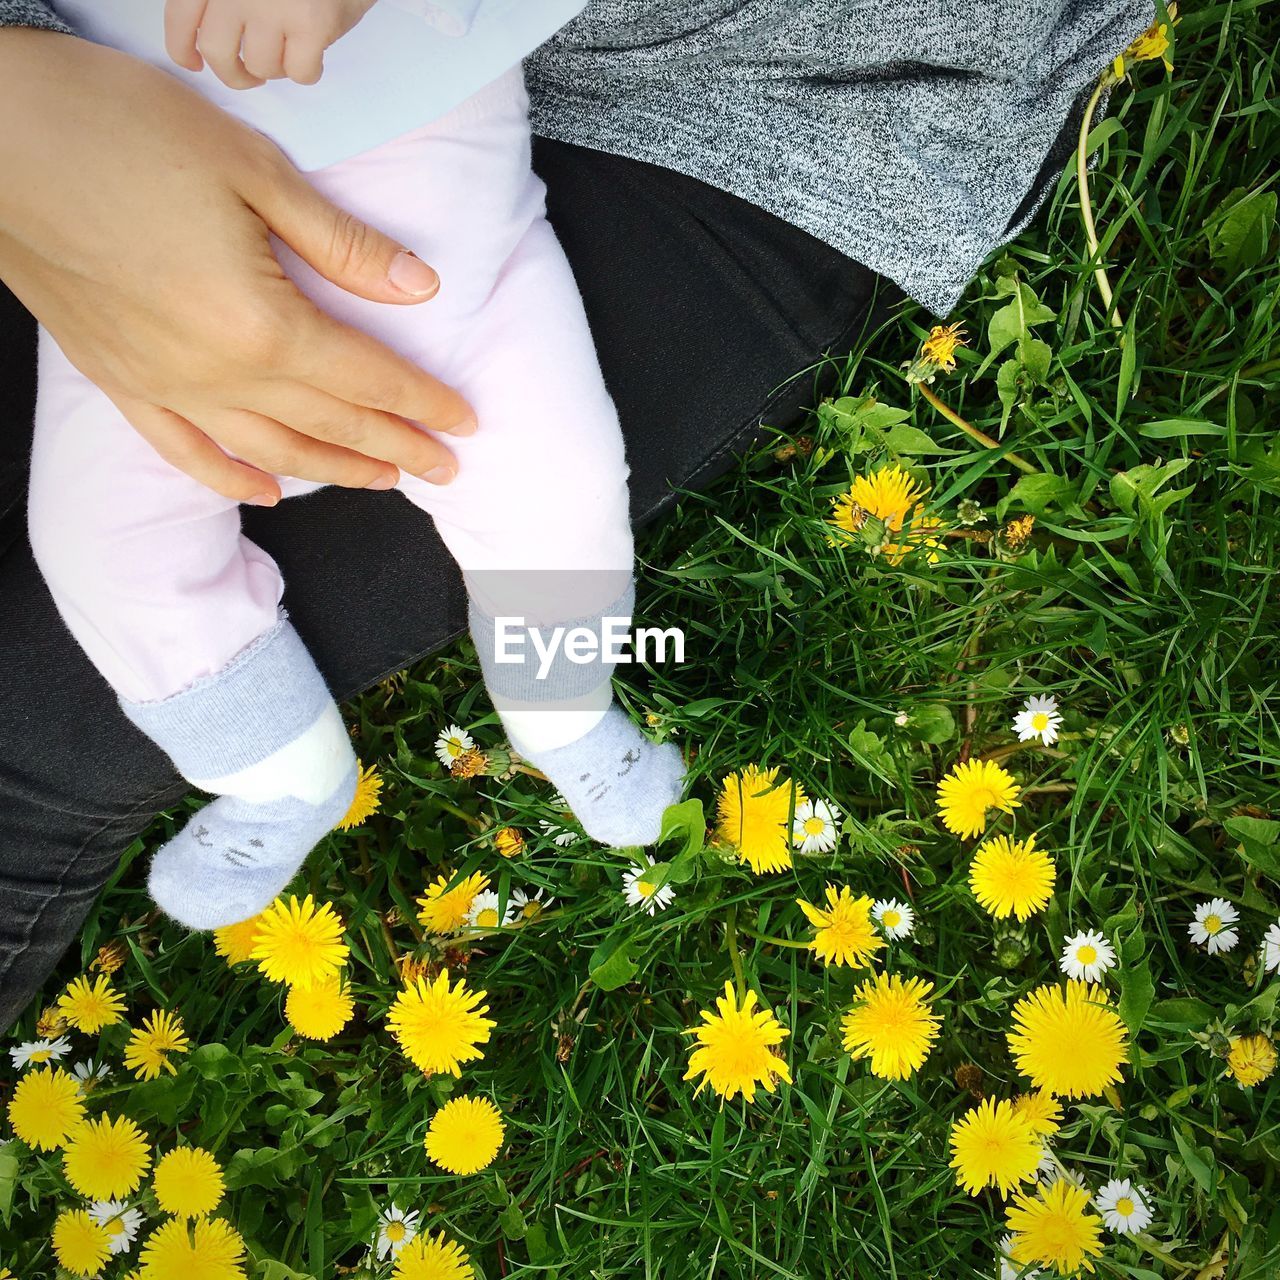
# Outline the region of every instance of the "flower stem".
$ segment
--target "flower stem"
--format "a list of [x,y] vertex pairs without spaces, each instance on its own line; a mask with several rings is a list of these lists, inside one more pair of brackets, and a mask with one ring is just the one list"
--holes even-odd
[[[998,450],[1002,447],[999,442],[982,432],[950,408],[923,382],[915,384],[923,397],[945,418],[987,449]],[[1039,468],[1014,452],[1007,452],[1005,457],[1026,474],[1039,474]]]
[[732,965],[738,1002],[744,1000],[747,989],[741,955],[737,940],[737,908],[735,904],[729,908],[726,920],[726,944]]
[[1103,93],[1110,82],[1106,73],[1099,80],[1085,108],[1080,127],[1076,151],[1076,169],[1079,192],[1081,216],[1086,236],[1090,260],[1095,261],[1094,274],[1098,289],[1107,311],[1110,322],[1115,328],[1123,328],[1123,321],[1114,300],[1114,294],[1106,271],[1100,259],[1100,249],[1093,212],[1089,187],[1087,146],[1088,136],[1097,106]]

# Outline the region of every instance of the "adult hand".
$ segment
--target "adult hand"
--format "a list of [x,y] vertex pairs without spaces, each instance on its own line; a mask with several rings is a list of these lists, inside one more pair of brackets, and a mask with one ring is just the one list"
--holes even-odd
[[270,247],[272,231],[326,278],[360,297],[391,304],[418,304],[439,289],[434,270],[388,238],[336,209],[314,191],[274,146],[167,75],[127,56],[58,33],[5,27],[0,30],[0,113],[10,122],[0,135],[0,277],[50,331],[73,364],[101,388],[166,460],[234,500],[272,506],[281,496],[273,473],[350,487],[390,488],[402,470],[439,483],[451,479],[457,467],[445,444],[411,423],[457,435],[475,431],[475,418],[459,394],[372,339],[325,316],[287,280]]

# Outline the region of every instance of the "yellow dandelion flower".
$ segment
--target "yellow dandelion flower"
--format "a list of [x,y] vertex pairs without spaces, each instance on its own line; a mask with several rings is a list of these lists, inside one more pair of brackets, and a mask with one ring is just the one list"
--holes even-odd
[[408,1058],[425,1074],[440,1072],[460,1076],[460,1064],[484,1057],[478,1046],[488,1043],[494,1022],[485,1017],[489,1007],[481,1003],[487,992],[471,992],[461,979],[451,989],[447,968],[430,985],[422,978],[399,993],[388,1015],[388,1026]]
[[1277,1053],[1273,1043],[1269,1037],[1260,1033],[1232,1037],[1227,1061],[1230,1074],[1243,1087],[1249,1088],[1261,1083],[1271,1076],[1277,1065]]
[[38,1150],[53,1150],[62,1146],[69,1135],[84,1119],[84,1107],[77,1081],[69,1074],[59,1069],[44,1068],[26,1074],[19,1082],[8,1105],[8,1117],[15,1133],[23,1142]]
[[741,1005],[737,1002],[731,983],[726,982],[723,996],[716,999],[717,1012],[701,1011],[704,1025],[688,1030],[699,1042],[691,1055],[685,1081],[702,1074],[694,1096],[708,1085],[724,1099],[731,1100],[740,1092],[748,1103],[754,1101],[757,1084],[769,1093],[775,1092],[775,1077],[791,1084],[789,1068],[783,1058],[773,1051],[789,1033],[768,1009],[755,1010],[758,998],[755,991],[749,991]]
[[1046,907],[1052,895],[1055,876],[1054,862],[1045,852],[1035,847],[1035,834],[1019,842],[1002,835],[985,840],[977,849],[969,871],[970,888],[979,904],[992,916],[1002,919],[1014,914],[1021,922]]
[[489,878],[480,872],[475,872],[450,889],[450,877],[442,875],[426,889],[425,895],[417,900],[419,908],[418,919],[425,929],[437,935],[459,932],[467,923],[470,910],[477,894],[488,888]]
[[460,1246],[441,1233],[435,1237],[425,1234],[417,1236],[402,1247],[396,1254],[392,1280],[474,1280],[474,1272]]
[[838,889],[828,884],[825,891],[827,905],[825,909],[798,899],[798,904],[816,931],[810,946],[827,964],[857,968],[870,964],[875,952],[886,945],[875,927],[872,916],[873,900],[865,895],[854,898],[848,885]]
[[72,1274],[87,1277],[98,1275],[110,1255],[110,1237],[106,1229],[94,1221],[84,1209],[65,1210],[57,1219],[52,1234],[53,1249],[61,1267]]
[[1017,1113],[1009,1101],[986,1098],[952,1125],[950,1136],[952,1155],[950,1166],[955,1169],[957,1184],[971,1195],[976,1195],[990,1184],[1006,1195],[1022,1181],[1034,1177],[1042,1154],[1042,1145],[1028,1119]]
[[495,845],[500,855],[508,859],[517,857],[525,850],[525,841],[523,836],[516,828],[508,826],[500,829],[494,836]]
[[90,966],[91,971],[97,971],[110,976],[122,968],[126,959],[127,951],[124,943],[117,938],[101,946]]
[[150,1151],[145,1135],[131,1119],[123,1116],[113,1119],[105,1116],[84,1123],[76,1129],[66,1147],[63,1158],[64,1173],[71,1185],[89,1200],[112,1200],[126,1197],[137,1189],[150,1163]]
[[963,837],[977,836],[985,830],[987,812],[994,809],[1008,814],[1020,805],[1017,799],[1020,789],[1011,775],[998,764],[983,760],[971,760],[957,765],[940,782],[938,788],[939,811],[944,825],[948,830]]
[[724,778],[717,804],[717,837],[737,850],[741,859],[749,864],[756,874],[779,871],[792,866],[791,811],[805,802],[806,797],[802,788],[779,776],[779,767],[763,770],[754,765],[749,766]]
[[446,1171],[459,1175],[470,1175],[489,1165],[501,1149],[506,1133],[500,1110],[487,1098],[458,1097],[450,1100],[433,1115],[423,1144],[429,1158]]
[[286,1000],[285,1015],[291,1026],[301,1035],[309,1039],[324,1041],[336,1036],[349,1022],[354,1012],[354,1000],[340,975],[334,975],[310,988],[292,988]]
[[37,1020],[35,1032],[37,1038],[44,1039],[56,1039],[65,1033],[69,1028],[67,1022],[59,1012],[55,1003],[46,1007],[42,1012]]
[[157,1078],[164,1070],[173,1076],[177,1070],[170,1059],[170,1054],[186,1054],[189,1050],[189,1042],[181,1018],[171,1011],[156,1011],[132,1032],[124,1053],[124,1063],[139,1079],[150,1080]]
[[172,1217],[151,1234],[142,1247],[140,1275],[144,1280],[245,1280],[243,1267],[244,1243],[238,1232],[222,1219],[204,1217],[190,1221]]
[[1074,1098],[1094,1096],[1122,1078],[1120,1068],[1127,1055],[1126,1027],[1110,1005],[1104,989],[1069,980],[1063,988],[1045,984],[1017,1001],[1012,1014],[1015,1029],[1007,1033],[1009,1046],[1020,1071],[1030,1078],[1035,1087],[1052,1094]]
[[338,829],[345,831],[360,826],[373,814],[379,810],[381,803],[380,795],[383,785],[383,781],[376,767],[361,764],[359,768],[355,793],[352,802],[343,818],[338,822]]
[[421,958],[409,953],[400,958],[398,962],[398,971],[401,983],[406,986],[412,986],[418,979],[428,977],[433,963],[427,958]]
[[83,1032],[92,1034],[122,1021],[124,999],[111,986],[107,974],[99,974],[91,985],[86,977],[79,977],[72,982],[58,1001],[59,1013],[69,1025]]
[[466,779],[484,774],[489,766],[489,759],[480,749],[472,748],[464,751],[453,759],[450,769],[451,775],[458,779]]
[[311,986],[332,977],[347,961],[349,950],[342,938],[343,923],[329,902],[318,907],[310,894],[301,903],[292,894],[288,899],[279,898],[263,912],[252,954],[264,975],[271,981],[299,987]]
[[1101,1230],[1102,1219],[1089,1211],[1089,1191],[1062,1177],[1034,1197],[1019,1192],[1006,1214],[1007,1227],[1013,1236],[1007,1249],[1010,1260],[1022,1267],[1034,1264],[1055,1266],[1061,1275],[1073,1275],[1082,1270],[1094,1271],[1091,1259],[1102,1254]]
[[934,984],[915,978],[904,981],[900,976],[880,974],[861,983],[854,991],[854,1006],[843,1018],[844,1047],[854,1059],[870,1058],[872,1073],[879,1078],[891,1080],[905,1079],[918,1070],[928,1056],[942,1021],[933,1014],[928,998]]
[[959,347],[965,345],[965,332],[959,323],[948,325],[934,325],[922,347],[922,358],[928,361],[944,372],[952,372],[956,367],[955,351]]
[[181,1147],[170,1151],[156,1163],[153,1178],[153,1189],[161,1211],[179,1218],[199,1218],[212,1213],[224,1197],[225,1185],[222,1170],[211,1153],[199,1147]]
[[213,935],[215,951],[226,959],[227,963],[232,966],[251,960],[262,920],[262,913],[250,919],[214,930]]
[[[890,563],[899,563],[912,549],[923,548],[932,550],[941,544],[929,534],[942,523],[937,519],[926,515],[922,500],[928,491],[896,463],[866,475],[856,476],[848,492],[833,500],[832,524],[847,534],[855,534],[864,528],[868,515],[883,522],[885,541],[879,550]],[[937,555],[930,555],[930,562],[936,561]]]
[[1014,1098],[1013,1105],[1015,1112],[1027,1120],[1038,1137],[1047,1137],[1057,1132],[1062,1120],[1062,1108],[1057,1098],[1051,1094],[1040,1090],[1035,1090]]

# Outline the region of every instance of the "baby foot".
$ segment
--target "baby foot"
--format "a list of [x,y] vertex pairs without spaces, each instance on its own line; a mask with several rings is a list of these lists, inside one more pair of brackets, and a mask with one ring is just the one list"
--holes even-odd
[[658,745],[648,741],[615,703],[610,707],[601,721],[578,741],[529,757],[559,789],[589,837],[615,847],[643,846],[657,842],[664,810],[681,798],[685,770],[679,751],[673,744]]
[[153,900],[171,917],[192,929],[214,929],[249,919],[267,907],[294,877],[312,848],[344,818],[354,796],[357,776],[354,764],[332,795],[319,805],[288,797],[256,804],[233,796],[220,796],[191,818],[186,827],[155,854],[147,883]]

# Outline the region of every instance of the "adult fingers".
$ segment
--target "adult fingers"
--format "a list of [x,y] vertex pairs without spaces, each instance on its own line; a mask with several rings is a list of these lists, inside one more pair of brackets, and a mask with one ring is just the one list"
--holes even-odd
[[322,314],[317,330],[299,349],[294,375],[339,400],[406,419],[432,431],[463,436],[473,434],[477,427],[475,415],[460,393],[368,335],[348,327]]
[[[295,431],[360,458],[367,467],[386,469],[394,478],[397,470],[439,483],[448,483],[458,471],[458,462],[445,444],[395,415],[382,413],[331,395],[304,383],[287,383],[268,390],[258,399],[258,407]],[[285,466],[284,473],[302,475],[291,466]],[[333,479],[333,483],[351,483]]]
[[281,29],[261,22],[256,22],[245,27],[241,52],[241,61],[247,73],[261,81],[284,78],[284,58],[285,36]]
[[[321,423],[306,422],[301,431],[270,417],[250,410],[226,410],[213,415],[207,428],[223,446],[245,461],[274,474],[350,488],[390,489],[398,482],[399,474],[397,467],[320,437]],[[450,467],[450,479],[455,468],[442,446],[437,446],[437,458],[442,454]]]
[[232,89],[247,89],[259,86],[264,82],[251,75],[245,68],[241,58],[241,48],[244,35],[244,22],[225,7],[221,6],[205,13],[197,39],[198,49],[209,66],[223,83]]
[[324,46],[313,38],[306,36],[286,36],[283,57],[284,74],[291,80],[301,85],[313,85],[323,77]]
[[203,432],[185,419],[167,409],[137,401],[118,399],[114,402],[126,418],[164,460],[213,490],[237,502],[273,507],[280,500],[281,490],[274,477],[229,456]]
[[197,47],[197,34],[208,0],[168,0],[164,9],[164,34],[166,50],[175,64],[194,72],[202,71],[204,63]]
[[429,300],[439,289],[439,279],[434,270],[399,243],[330,203],[293,167],[286,162],[268,166],[261,174],[247,173],[242,195],[272,232],[322,276],[352,294],[372,301],[411,304]]

